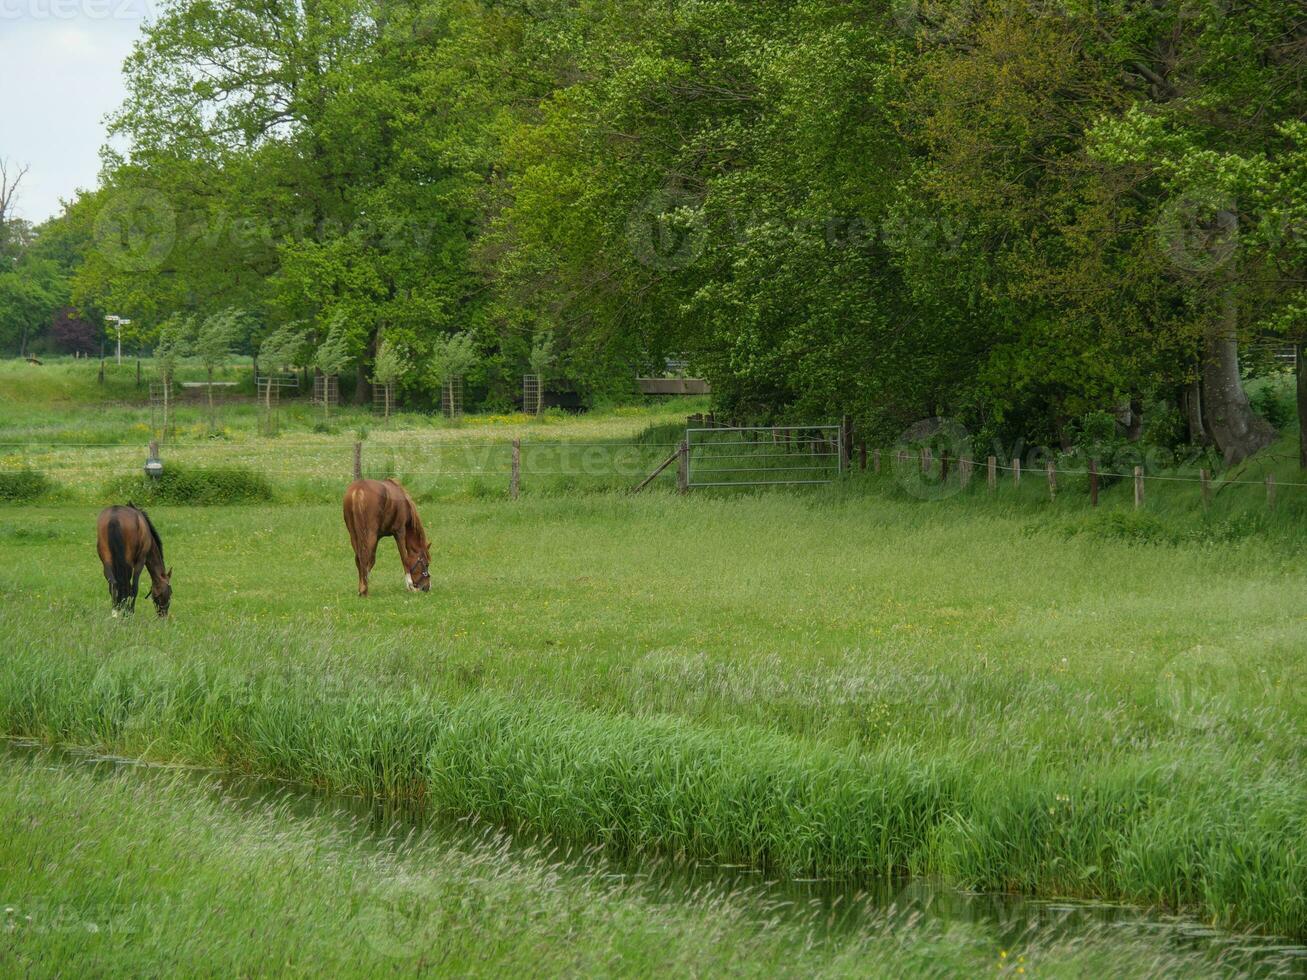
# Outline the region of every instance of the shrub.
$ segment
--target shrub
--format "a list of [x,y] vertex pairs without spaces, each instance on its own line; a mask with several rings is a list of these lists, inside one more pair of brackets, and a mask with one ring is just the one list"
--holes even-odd
[[275,496],[272,486],[264,476],[246,467],[222,467],[204,468],[169,465],[157,480],[141,474],[109,481],[104,491],[106,497],[115,500],[128,500],[148,504],[213,505],[268,502]]
[[1277,430],[1285,429],[1296,417],[1296,408],[1281,385],[1268,383],[1255,390],[1250,399],[1252,406],[1256,412]]
[[0,473],[0,502],[28,502],[36,500],[53,490],[54,484],[40,471],[28,468]]

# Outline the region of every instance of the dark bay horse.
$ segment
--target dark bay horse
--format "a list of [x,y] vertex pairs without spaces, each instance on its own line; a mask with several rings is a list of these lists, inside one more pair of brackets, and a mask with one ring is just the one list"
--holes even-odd
[[380,538],[390,536],[395,538],[405,573],[405,585],[412,591],[429,592],[431,583],[429,543],[414,502],[405,489],[394,479],[381,480],[355,480],[346,490],[343,505],[344,520],[354,549],[359,577],[359,596],[368,596],[368,576],[375,563],[377,542]]
[[142,568],[148,569],[152,583],[150,593],[160,617],[167,617],[172,593],[170,582],[172,570],[165,567],[162,540],[145,512],[130,503],[126,506],[110,506],[99,514],[97,532],[97,549],[108,585],[115,617],[122,611],[133,612]]

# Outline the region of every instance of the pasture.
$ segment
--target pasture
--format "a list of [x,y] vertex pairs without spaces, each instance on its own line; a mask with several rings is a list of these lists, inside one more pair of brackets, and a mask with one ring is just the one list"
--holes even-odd
[[0,711],[7,733],[287,778],[339,791],[376,794],[612,848],[759,865],[782,875],[940,875],[968,887],[1123,900],[1190,912],[1215,923],[1303,936],[1307,791],[1301,765],[1307,714],[1302,671],[1304,560],[1254,539],[1216,548],[1148,545],[1037,529],[1026,518],[849,495],[597,498],[449,502],[424,508],[435,565],[430,595],[408,595],[392,545],[380,550],[372,599],[360,601],[337,505],[154,508],[175,573],[173,621],[110,621],[86,506],[9,508],[0,515],[0,624],[8,644],[0,670]]
[[[399,474],[416,493],[432,545],[432,592],[408,594],[392,540],[380,543],[370,599],[360,600],[340,506],[356,432],[291,431],[273,440],[236,427],[219,440],[186,434],[163,447],[169,483],[143,484],[138,404],[124,404],[95,447],[42,428],[41,414],[77,415],[77,399],[0,417],[11,474],[34,466],[53,481],[35,500],[0,506],[0,729],[5,735],[312,787],[582,848],[597,846],[613,860],[747,867],[779,880],[819,878],[855,892],[875,882],[933,882],[974,892],[1119,903],[1300,941],[1307,936],[1307,720],[1304,505],[1285,469],[1278,507],[1269,511],[1254,480],[1224,484],[1205,513],[1192,483],[1163,483],[1136,512],[1127,481],[1106,487],[1097,512],[1071,478],[1052,501],[1037,480],[918,501],[890,474],[854,473],[828,488],[671,494],[668,475],[639,497],[620,492],[664,455],[686,403],[609,410],[578,419],[394,420],[365,434],[364,471]],[[343,967],[413,969],[414,957],[389,958],[357,935],[358,898],[428,873],[436,891],[401,901],[443,921],[460,913],[467,928],[443,966],[490,973],[514,967],[518,940],[549,951],[559,922],[581,922],[575,968],[638,972],[735,950],[745,972],[775,972],[795,944],[812,944],[812,921],[758,931],[759,901],[728,894],[654,897],[575,878],[560,884],[543,854],[517,864],[478,844],[454,861],[443,844],[360,855],[333,827],[264,808],[231,813],[195,789],[8,762],[9,795],[44,812],[42,848],[78,852],[76,822],[111,811],[89,922],[113,909],[149,907],[161,879],[121,858],[140,837],[164,853],[194,839],[199,879],[161,919],[148,948],[251,972],[331,960],[301,934],[311,917],[328,923]],[[911,973],[1017,968],[997,955],[1011,935],[875,910],[854,932],[823,938],[812,962],[836,974],[902,961]],[[172,619],[157,621],[144,598],[132,620],[114,620],[94,548],[94,517],[101,503],[135,494],[149,505],[175,576]],[[295,872],[350,889],[347,905],[304,899],[261,961],[220,938],[178,940],[218,887],[218,866],[256,867],[272,839],[294,856],[266,881],[243,876],[241,922],[285,906]],[[1038,928],[1018,940],[1047,973],[1135,976],[1220,967],[1219,958],[1087,929],[1071,944]],[[61,956],[71,969],[118,948],[56,931],[23,933],[10,956]],[[22,894],[76,909],[69,862],[22,871]],[[522,498],[508,499],[505,465],[510,439],[549,446],[525,461]],[[527,933],[507,931],[494,908],[538,908]],[[16,876],[27,839],[18,836],[0,857]],[[644,917],[674,938],[665,943],[631,922]],[[1256,465],[1284,468],[1288,444]],[[624,922],[620,949],[604,937]]]

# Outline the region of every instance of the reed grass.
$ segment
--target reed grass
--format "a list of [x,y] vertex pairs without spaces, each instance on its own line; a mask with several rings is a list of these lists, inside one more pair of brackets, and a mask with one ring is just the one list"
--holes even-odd
[[244,800],[188,774],[148,774],[135,767],[80,768],[38,757],[0,767],[0,857],[4,894],[0,909],[0,963],[8,974],[241,976],[526,975],[956,976],[960,975],[1146,977],[1227,973],[1247,963],[1232,946],[1190,949],[1103,924],[1068,931],[1013,922],[924,920],[898,904],[845,917],[850,926],[831,930],[820,907],[793,910],[748,891],[724,893],[710,886],[673,890],[603,871],[602,863],[576,870],[543,849],[514,846],[501,834],[377,836],[355,821],[282,799]]

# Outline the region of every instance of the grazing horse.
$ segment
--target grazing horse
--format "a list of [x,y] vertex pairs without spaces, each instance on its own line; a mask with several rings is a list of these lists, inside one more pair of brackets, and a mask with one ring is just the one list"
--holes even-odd
[[161,618],[168,615],[172,592],[170,584],[172,569],[165,568],[162,540],[144,511],[130,503],[126,506],[110,506],[99,514],[97,532],[97,549],[108,585],[115,617],[122,611],[133,612],[142,568],[148,569],[152,583],[150,595]]
[[377,542],[380,538],[390,536],[395,538],[405,573],[405,584],[410,591],[429,592],[431,583],[429,543],[414,502],[405,489],[394,479],[381,480],[355,480],[346,490],[343,506],[344,519],[355,554],[359,578],[359,596],[368,596],[368,576],[375,563]]

